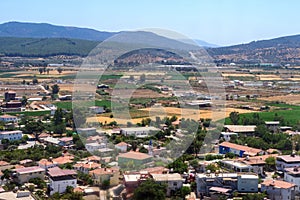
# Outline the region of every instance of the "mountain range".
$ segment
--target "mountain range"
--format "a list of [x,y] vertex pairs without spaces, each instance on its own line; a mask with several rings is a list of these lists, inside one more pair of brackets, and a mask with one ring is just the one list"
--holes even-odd
[[[59,26],[43,23],[6,22],[6,23],[0,24],[0,55],[15,56],[47,56],[63,54],[85,56],[98,44],[102,41],[118,33],[119,32],[112,32],[98,31],[93,29],[63,26]],[[300,35],[296,35],[292,36],[288,36],[267,40],[255,41],[245,44],[241,44],[224,47],[219,47],[201,40],[194,40],[199,46],[204,46],[216,62],[231,63],[229,62],[244,63],[279,63],[283,64],[287,63],[292,64],[300,64]],[[159,42],[171,42],[170,44],[179,45],[178,41],[169,41],[167,38],[159,37]],[[183,46],[187,45],[179,44]]]

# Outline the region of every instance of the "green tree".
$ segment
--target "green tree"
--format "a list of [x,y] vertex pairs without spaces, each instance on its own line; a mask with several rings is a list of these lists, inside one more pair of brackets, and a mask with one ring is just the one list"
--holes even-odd
[[179,191],[179,196],[182,198],[186,198],[184,197],[191,193],[191,188],[186,186],[185,186],[181,187],[181,189]]
[[135,189],[133,197],[133,200],[142,200],[140,199],[147,200],[165,200],[166,198],[165,194],[166,192],[166,185],[158,184],[154,182],[154,180],[149,179],[142,183]]
[[38,70],[40,74],[42,74],[44,70],[42,69],[44,68],[39,68]]
[[268,171],[269,170],[274,170],[276,165],[276,161],[275,157],[269,157],[265,160]]
[[34,76],[32,82],[34,84],[38,84],[38,80],[34,74]]
[[245,200],[263,200],[266,196],[266,194],[262,193],[252,193],[250,194],[246,194],[245,197],[244,195],[242,199]]
[[55,112],[54,116],[53,117],[53,128],[52,128],[55,133],[60,134],[64,133],[66,130],[66,128],[65,123],[63,119],[64,115],[63,117],[63,112],[61,108],[58,108]]
[[173,169],[173,171],[181,174],[185,172],[187,172],[188,165],[184,162],[182,158],[178,158],[178,159],[174,161],[175,162],[169,164],[168,167],[169,169]]
[[229,117],[230,117],[231,122],[235,125],[237,125],[239,122],[240,117],[238,112],[231,112]]
[[63,70],[61,67],[58,67],[57,70],[59,74],[61,74]]
[[110,184],[110,180],[103,180],[101,186],[101,188],[105,190],[109,188]]
[[23,96],[21,100],[22,105],[25,106],[27,105],[28,99],[27,100],[26,96]]
[[140,77],[140,82],[144,83],[146,79],[145,73],[144,75],[143,73]]
[[60,89],[58,85],[56,84],[55,84],[51,86],[52,92],[52,94],[58,94]]

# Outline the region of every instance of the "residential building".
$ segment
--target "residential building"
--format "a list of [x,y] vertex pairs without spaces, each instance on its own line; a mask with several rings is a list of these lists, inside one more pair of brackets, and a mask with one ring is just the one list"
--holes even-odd
[[58,139],[59,141],[59,145],[62,146],[72,146],[73,144],[73,138],[71,137],[63,137]]
[[124,142],[121,142],[115,145],[116,150],[117,148],[120,152],[124,153],[128,151],[127,150],[128,144]]
[[22,131],[17,130],[15,131],[4,131],[0,132],[0,140],[7,139],[10,141],[21,140],[22,138]]
[[96,163],[92,162],[77,162],[73,167],[74,169],[83,173],[88,174],[89,172],[90,171],[94,169],[101,168],[101,164]]
[[11,115],[3,114],[5,115],[1,115],[0,117],[0,121],[7,123],[10,122],[17,123],[19,120],[19,118],[15,116]]
[[173,194],[183,186],[183,179],[179,173],[175,173],[173,174],[151,174],[151,176],[155,182],[162,184],[166,184],[167,186],[167,193],[166,191],[167,196],[169,196]]
[[291,199],[291,200],[295,199],[295,185],[291,183],[285,181],[277,180],[267,179],[262,183],[261,184],[261,190],[262,192],[266,192],[268,194],[268,198],[271,200],[287,200]]
[[239,192],[257,192],[258,190],[258,176],[255,174],[248,174],[250,173],[245,174],[241,173],[242,174],[234,173],[202,173],[196,175],[197,193],[198,196],[202,196],[209,195],[211,191],[210,190],[211,187],[215,187],[219,188],[217,192],[221,192],[228,193],[227,188],[231,191],[237,190]]
[[279,121],[265,121],[265,123],[268,129],[274,133],[278,132],[280,123]]
[[5,112],[20,112],[22,109],[22,103],[19,101],[11,101],[9,102],[3,103],[2,106],[2,111]]
[[300,156],[298,155],[283,155],[276,157],[276,169],[280,171],[284,171],[285,168],[297,167],[300,166]]
[[95,142],[99,143],[103,142],[107,142],[107,138],[105,136],[95,135],[96,136],[91,136],[87,137],[86,142],[87,143],[95,143]]
[[20,168],[13,170],[16,172],[13,174],[14,180],[20,184],[22,184],[28,182],[30,179],[35,178],[39,178],[43,180],[45,175],[45,169],[42,168],[37,166],[32,166],[34,167],[28,167]]
[[295,189],[296,191],[300,191],[300,167],[293,167],[291,168],[285,168],[284,177],[284,181],[288,181],[287,182],[295,184]]
[[50,168],[57,167],[58,165],[57,163],[53,162],[52,158],[48,158],[50,159],[42,159],[38,162],[39,166],[40,167],[46,170],[48,170]]
[[154,127],[131,127],[129,128],[122,128],[120,129],[120,133],[126,136],[134,135],[135,136],[139,138],[149,137],[148,136],[152,133],[156,133],[160,130],[158,128]]
[[255,131],[256,126],[254,125],[225,125],[224,128],[226,132],[232,132],[240,134],[249,135],[253,135],[253,134]]
[[92,143],[88,143],[85,145],[86,149],[90,152],[92,152],[96,151],[100,149],[106,148],[107,144],[105,143],[101,143],[96,142]]
[[76,177],[77,173],[73,170],[61,169],[58,167],[53,167],[55,168],[51,168],[48,170],[49,180],[49,189],[50,195],[52,195],[57,192],[60,193],[60,194],[65,192],[68,185],[74,188],[78,187],[77,186],[77,181]]
[[89,107],[89,110],[93,113],[97,114],[101,114],[105,112],[104,108],[102,107],[96,106],[93,106]]
[[125,166],[130,163],[134,165],[132,166],[139,166],[150,163],[151,162],[153,157],[147,154],[138,152],[131,151],[126,153],[118,155],[118,165],[121,166]]
[[219,162],[223,165],[222,166],[230,170],[234,170],[236,172],[251,172],[264,176],[264,169],[266,164],[265,160],[270,157],[274,157],[274,158],[279,155],[277,154],[270,154],[266,155],[250,157],[249,156],[242,158],[227,160],[222,160]]
[[95,135],[97,133],[96,128],[77,128],[76,130],[78,134]]
[[73,163],[74,156],[69,154],[62,154],[62,156],[52,159],[54,163],[58,163],[56,164],[61,165],[69,163]]
[[265,152],[263,150],[249,147],[247,146],[240,145],[228,142],[224,142],[220,144],[219,145],[219,152],[220,154],[233,153],[238,156],[241,157],[248,156],[252,156],[261,155]]
[[12,100],[15,100],[16,98],[16,92],[14,91],[6,91],[4,94],[4,98],[6,102],[8,102]]
[[258,179],[259,181],[258,175],[250,174],[243,174],[238,176],[238,182],[237,187],[238,191],[243,193],[246,192],[257,193],[258,191]]
[[126,190],[126,196],[128,196],[134,192],[134,191],[141,183],[149,178],[150,178],[150,176],[148,172],[139,172],[141,173],[129,174],[123,174],[123,185],[125,186]]
[[114,167],[112,168],[101,168],[95,169],[89,172],[89,173],[92,177],[94,184],[98,185],[102,185],[103,181],[108,180],[110,181],[110,185],[114,186],[119,184],[119,177],[120,173],[118,168],[114,168]]
[[224,138],[225,141],[230,141],[231,137],[232,136],[236,136],[239,134],[232,132],[221,132],[221,137]]
[[202,173],[196,175],[196,179],[197,189],[196,189],[198,197],[203,196],[209,195],[209,189],[212,187],[226,188],[227,189],[233,190],[237,189],[237,178],[238,174],[236,173],[222,173],[218,174],[212,173]]

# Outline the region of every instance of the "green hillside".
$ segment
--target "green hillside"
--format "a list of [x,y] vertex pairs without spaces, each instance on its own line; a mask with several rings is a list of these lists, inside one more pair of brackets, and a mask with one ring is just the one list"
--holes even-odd
[[96,41],[82,40],[78,39],[58,38],[26,38],[4,37],[0,37],[0,54],[7,56],[23,56],[44,57],[58,55],[71,55],[86,56],[94,48],[100,43]]

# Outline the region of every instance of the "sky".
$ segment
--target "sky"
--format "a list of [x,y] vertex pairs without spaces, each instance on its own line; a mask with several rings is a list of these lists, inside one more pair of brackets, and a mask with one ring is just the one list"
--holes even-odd
[[184,35],[189,38],[203,40],[207,42],[223,46],[250,42],[255,40],[268,39],[282,36],[300,34],[300,14],[299,16],[300,1],[296,0],[288,0],[284,1],[280,0],[106,0],[68,0],[28,0],[24,1],[16,0],[3,0],[0,4],[0,23],[11,21],[46,23],[58,25],[82,27],[91,28],[102,31],[114,31],[133,30],[147,28],[155,28],[166,29],[174,31]]

